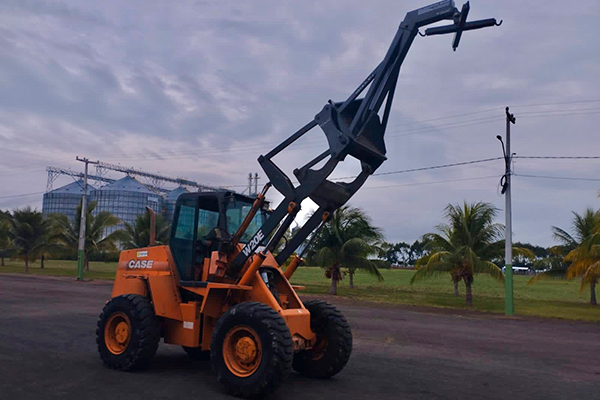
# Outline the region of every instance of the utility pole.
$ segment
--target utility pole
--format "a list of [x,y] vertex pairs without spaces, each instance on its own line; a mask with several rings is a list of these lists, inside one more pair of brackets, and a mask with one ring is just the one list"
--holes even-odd
[[76,160],[85,163],[84,176],[84,181],[82,202],[80,222],[79,242],[78,247],[78,267],[77,280],[83,280],[84,269],[85,253],[86,220],[87,212],[87,188],[88,166],[90,164],[99,164],[99,161],[90,161],[86,158],[79,158],[77,155]]
[[513,153],[511,153],[510,140],[510,125],[517,123],[514,114],[509,113],[509,107],[506,107],[506,148],[504,148],[504,144],[500,135],[497,136],[498,140],[502,143],[505,162],[505,174],[503,178],[502,192],[505,196],[505,227],[506,231],[505,236],[505,315],[510,316],[514,315],[514,292],[513,288],[512,249],[512,220],[511,197],[511,170]]
[[257,196],[258,194],[258,184],[259,176],[257,172],[255,172],[254,179],[254,195]]
[[248,196],[251,196],[252,192],[252,173],[249,173],[248,176]]

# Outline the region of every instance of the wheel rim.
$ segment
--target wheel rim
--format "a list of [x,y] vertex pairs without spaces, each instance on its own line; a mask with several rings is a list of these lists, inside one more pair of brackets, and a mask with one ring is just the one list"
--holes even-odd
[[223,357],[226,365],[230,372],[239,377],[247,377],[251,375],[257,370],[260,365],[262,354],[262,345],[257,333],[251,328],[247,326],[237,326],[228,332],[224,340],[223,347]]
[[104,338],[106,346],[111,353],[115,355],[120,355],[126,350],[130,342],[131,336],[131,324],[129,319],[125,313],[121,312],[118,312],[111,315],[107,321],[104,331]]

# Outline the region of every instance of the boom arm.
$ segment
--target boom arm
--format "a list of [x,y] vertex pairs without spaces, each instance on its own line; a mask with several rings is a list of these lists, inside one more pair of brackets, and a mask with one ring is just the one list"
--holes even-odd
[[[284,196],[283,200],[230,265],[228,276],[238,276],[240,271],[262,240],[277,229],[267,244],[267,250],[273,251],[300,210],[300,203],[308,197],[319,206],[317,210],[277,256],[276,260],[280,266],[310,234],[321,224],[325,223],[333,211],[345,204],[386,159],[384,137],[400,69],[408,51],[420,27],[444,20],[454,20],[453,25],[427,29],[425,35],[454,33],[453,50],[458,46],[463,31],[497,25],[495,18],[466,23],[469,6],[468,1],[459,12],[452,0],[444,0],[408,13],[402,22],[383,60],[374,70],[344,102],[334,103],[330,100],[316,116],[306,125],[268,153],[260,156],[258,160],[273,186]],[[322,129],[328,141],[329,149],[302,167],[293,171],[300,185],[294,186],[289,178],[271,159],[317,125]],[[352,156],[361,162],[361,172],[351,183],[333,182],[327,179],[339,163],[348,156]],[[312,168],[328,157],[327,162],[318,171]],[[380,119],[379,112],[385,100],[385,108]],[[367,94],[362,98],[357,98],[368,88]]]

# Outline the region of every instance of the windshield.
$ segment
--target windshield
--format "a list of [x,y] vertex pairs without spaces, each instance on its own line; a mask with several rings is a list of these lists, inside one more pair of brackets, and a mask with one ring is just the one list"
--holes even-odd
[[[249,211],[252,209],[253,202],[248,199],[243,199],[232,197],[226,202],[227,206],[226,212],[227,224],[227,229],[230,234],[234,235],[244,220]],[[264,210],[259,210],[242,236],[239,242],[246,243],[253,237],[256,232],[263,224],[266,219],[267,215]]]

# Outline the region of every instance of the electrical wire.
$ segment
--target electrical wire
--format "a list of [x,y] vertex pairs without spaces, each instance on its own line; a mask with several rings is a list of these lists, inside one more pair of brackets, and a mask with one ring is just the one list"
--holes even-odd
[[16,195],[0,196],[0,199],[14,198],[23,197],[29,196],[42,194],[46,192],[34,192],[32,193],[20,194]]
[[[498,160],[504,159],[504,157],[494,157],[490,158],[461,162],[446,164],[418,168],[402,170],[379,173],[372,174],[372,176],[384,176],[388,175],[399,174],[422,171],[432,170],[467,165],[482,163]],[[330,180],[337,180],[352,179],[358,177],[355,175],[351,176],[337,178],[333,178]]]
[[518,173],[520,174],[513,173],[513,176],[525,177],[530,178],[555,179],[553,180],[566,180],[583,181],[587,181],[600,182],[600,179],[592,178],[567,177],[549,176],[536,175],[528,174],[524,174]]
[[365,186],[364,189],[378,189],[394,187],[409,186],[417,186],[435,184],[448,183],[466,181],[479,180],[495,178],[495,179],[499,178],[499,175],[491,175],[487,176],[483,176],[477,177],[446,180],[432,181],[424,182],[410,183],[389,185],[379,186]]
[[600,159],[600,156],[513,156],[513,158],[524,159]]

